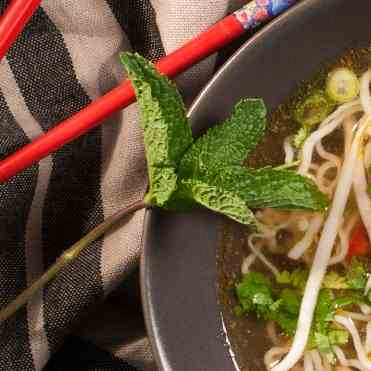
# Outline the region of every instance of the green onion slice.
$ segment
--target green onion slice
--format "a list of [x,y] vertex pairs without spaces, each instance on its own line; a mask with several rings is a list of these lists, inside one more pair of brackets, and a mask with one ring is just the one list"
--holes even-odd
[[322,122],[332,111],[334,107],[333,103],[322,90],[318,90],[307,97],[295,107],[293,114],[295,120],[299,123],[304,127],[311,127],[316,125]]
[[338,103],[343,103],[348,102],[354,99],[359,95],[360,87],[360,83],[358,78],[356,74],[351,70],[347,68],[338,68],[333,71],[329,73],[326,85],[326,92],[331,99]]

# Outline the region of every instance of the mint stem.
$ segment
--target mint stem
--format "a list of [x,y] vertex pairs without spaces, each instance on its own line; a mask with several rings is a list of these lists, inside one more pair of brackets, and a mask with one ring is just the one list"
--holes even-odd
[[75,260],[84,248],[99,238],[121,220],[123,217],[136,211],[151,206],[141,199],[127,207],[122,209],[101,223],[81,239],[65,251],[47,271],[29,287],[26,289],[13,301],[0,311],[0,323],[4,321],[14,314],[18,310],[24,306],[32,297],[35,293],[41,289],[49,282],[67,265]]

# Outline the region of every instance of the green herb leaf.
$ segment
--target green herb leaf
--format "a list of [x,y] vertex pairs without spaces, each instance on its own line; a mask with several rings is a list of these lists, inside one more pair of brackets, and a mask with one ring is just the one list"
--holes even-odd
[[328,334],[330,344],[333,345],[344,345],[348,343],[349,341],[349,334],[348,332],[344,330],[340,330],[336,329],[337,330],[330,330]]
[[293,289],[284,288],[280,294],[280,298],[282,301],[282,308],[289,313],[296,315],[298,315],[300,308],[300,301],[301,301],[299,296]]
[[345,276],[340,275],[339,273],[334,271],[331,271],[326,274],[322,284],[323,288],[340,290],[338,289],[348,289],[349,287]]
[[211,129],[194,143],[182,100],[174,85],[164,76],[157,72],[153,64],[137,54],[123,53],[121,59],[127,70],[136,93],[141,113],[148,167],[150,190],[144,201],[150,204],[171,209],[191,209],[198,204],[223,214],[243,224],[252,224],[255,220],[249,208],[268,207],[305,208],[318,210],[326,207],[326,200],[311,181],[291,171],[270,169],[252,170],[240,166],[250,151],[253,150],[262,137],[266,124],[266,109],[262,99],[246,99],[239,102],[230,118],[226,122]]
[[297,325],[298,316],[292,314],[285,311],[281,311],[274,315],[273,315],[271,319],[276,320],[278,324],[284,333],[289,336],[294,336],[296,331]]
[[323,283],[323,287],[328,289],[341,290],[364,290],[367,282],[367,271],[365,266],[363,262],[357,259],[353,259],[351,264],[347,270],[347,274],[343,275],[338,272],[332,271],[328,272],[325,277]]
[[355,301],[354,298],[350,297],[339,297],[341,298],[336,298],[333,303],[335,310],[344,307],[354,304]]
[[292,281],[291,274],[290,272],[285,270],[285,271],[280,272],[276,277],[277,284],[278,283],[283,285],[287,285],[291,284]]
[[179,166],[179,173],[182,178],[189,178],[204,179],[206,174],[210,172],[216,172],[222,167],[233,165],[241,165],[248,155],[256,146],[263,136],[266,125],[266,109],[264,103],[261,99],[243,99],[236,105],[231,117],[222,124],[217,125],[208,130],[207,133],[200,137],[185,154]]
[[[261,273],[252,271],[245,275],[236,289],[237,298],[240,305],[235,311],[240,317],[254,311],[260,319],[276,321],[284,333],[289,336],[295,335],[302,297],[301,292],[296,289],[285,288],[274,286],[272,281]],[[317,302],[312,326],[308,344],[308,348],[315,348],[325,353],[330,353],[332,345],[343,345],[347,343],[349,339],[348,332],[334,327],[333,320],[337,309],[345,307],[362,301],[362,295],[356,292],[348,290],[346,297],[335,297],[334,292],[328,289],[321,289]],[[291,273],[287,271],[282,272],[275,280],[285,285],[292,284],[295,278],[298,287],[303,287],[303,280],[307,275],[307,271],[299,268]]]
[[310,129],[307,127],[301,127],[298,131],[294,138],[294,146],[297,148],[301,148],[308,137],[309,137],[310,133]]
[[309,344],[309,348],[317,348],[320,352],[325,353],[331,353],[333,345],[344,345],[348,343],[349,339],[349,334],[347,331],[338,329],[328,329],[323,332],[315,332],[311,334]]
[[250,208],[261,208],[265,207],[280,208],[300,208],[307,209],[322,210],[326,208],[328,204],[328,200],[324,194],[320,192],[313,182],[308,178],[302,176],[293,171],[287,170],[278,170],[271,168],[253,169],[237,166],[222,168],[215,174],[208,174],[209,182],[236,194],[245,201]]
[[175,191],[177,180],[176,169],[184,153],[193,142],[193,138],[182,99],[175,87],[166,76],[160,74],[149,61],[137,54],[122,53],[120,57],[128,72],[129,77],[135,90],[141,113],[141,120],[144,131],[144,137],[150,184],[150,189],[147,199],[154,205],[163,206]]
[[331,351],[331,344],[328,335],[320,332],[314,332],[313,339],[314,340],[312,345],[320,351],[320,352],[327,353]]
[[294,119],[304,127],[312,127],[317,125],[321,123],[333,110],[335,106],[334,102],[329,98],[325,92],[321,90],[317,90],[303,100],[300,101],[295,108],[293,115]]
[[324,330],[327,326],[327,322],[333,320],[334,316],[335,310],[333,302],[334,300],[334,296],[331,290],[326,289],[322,289],[319,294],[315,313],[315,317],[316,329],[319,331]]
[[305,288],[306,283],[309,273],[308,271],[302,268],[296,268],[293,272],[285,271],[280,272],[280,274],[276,276],[276,279],[277,283],[281,284],[290,285],[295,288],[302,290]]
[[258,272],[250,272],[244,276],[241,283],[237,285],[236,290],[237,297],[239,301],[241,307],[246,314],[251,311],[255,311],[259,317],[265,318],[274,302],[273,298],[272,285],[271,281],[266,277],[262,274]]
[[362,290],[365,288],[367,281],[367,273],[366,269],[364,265],[361,261],[357,259],[353,259],[349,269],[348,270],[346,276],[347,283],[349,288],[355,290]]
[[255,220],[254,215],[243,200],[235,194],[214,186],[195,179],[181,180],[179,192],[185,200],[193,200],[209,209],[227,216],[232,219],[242,224],[249,225],[254,224]]

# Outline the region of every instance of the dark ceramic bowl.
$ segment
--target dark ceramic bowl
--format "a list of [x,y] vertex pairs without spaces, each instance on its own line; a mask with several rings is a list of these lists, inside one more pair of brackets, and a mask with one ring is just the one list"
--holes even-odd
[[[160,369],[164,371],[226,371],[236,369],[227,347],[217,297],[217,282],[216,257],[218,246],[218,225],[223,222],[223,218],[207,211],[193,212],[189,214],[176,214],[168,212],[149,211],[146,218],[144,249],[142,264],[142,293],[147,327],[154,353]],[[367,46],[371,43],[371,0],[308,0],[302,2],[266,27],[244,45],[224,66],[202,92],[190,110],[190,117],[196,134],[221,121],[229,114],[236,102],[242,97],[263,97],[271,112],[298,86],[302,80],[310,78],[325,62],[332,61],[350,49]],[[251,344],[251,357],[254,357],[254,344]]]

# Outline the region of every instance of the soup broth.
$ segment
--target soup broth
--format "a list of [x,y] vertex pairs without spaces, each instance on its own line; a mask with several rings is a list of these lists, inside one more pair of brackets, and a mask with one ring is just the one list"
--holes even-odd
[[[244,261],[249,264],[245,259],[251,255],[248,239],[254,231],[231,221],[226,221],[224,226],[217,260],[219,276],[219,298],[221,305],[221,310],[232,352],[240,369],[244,371],[266,370],[264,359],[265,353],[275,345],[290,347],[292,342],[289,338],[283,335],[281,330],[271,322],[260,319],[253,313],[240,316],[235,314],[235,308],[238,304],[235,287],[242,279],[241,267]],[[293,111],[299,102],[309,95],[325,86],[328,73],[336,68],[345,67],[351,69],[360,77],[371,65],[371,46],[361,50],[351,51],[334,63],[324,66],[319,73],[308,82],[304,82],[293,95],[286,100],[271,116],[266,135],[258,147],[246,162],[249,167],[278,166],[285,163],[285,152],[282,147],[285,139],[296,134],[298,130],[298,124],[293,118]],[[309,269],[313,258],[319,237],[313,241],[312,247],[307,249],[300,263],[288,257],[288,251],[296,245],[303,236],[302,231],[308,228],[306,219],[301,222],[296,222],[287,227],[283,227],[275,237],[275,243],[269,247],[264,239],[259,247],[270,262],[281,271],[293,271],[296,267],[302,266]],[[322,144],[325,151],[339,157],[343,162],[344,142],[344,127],[340,127],[324,138]],[[257,219],[265,221],[277,218],[284,221],[292,217],[299,219],[304,213],[315,214],[312,212],[299,211],[296,215],[295,211],[275,210],[257,211]],[[349,223],[349,228],[353,229],[356,221],[360,218],[354,197],[351,193],[344,214],[345,223]],[[271,271],[260,259],[256,259],[249,269],[262,272],[268,276],[273,276]],[[336,186],[336,171],[326,170],[326,190]],[[328,356],[329,362],[323,359],[323,370],[336,370],[340,363]],[[351,337],[347,346],[342,347],[346,356],[351,358],[355,356]],[[334,271],[344,271],[344,264],[336,264],[331,267]],[[321,159],[319,155],[314,153],[312,160],[314,164],[321,164]],[[303,365],[299,364],[291,369],[304,370]],[[353,120],[359,119],[356,112]],[[329,190],[330,199],[334,194]],[[335,256],[338,249],[335,245]]]

